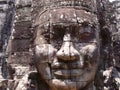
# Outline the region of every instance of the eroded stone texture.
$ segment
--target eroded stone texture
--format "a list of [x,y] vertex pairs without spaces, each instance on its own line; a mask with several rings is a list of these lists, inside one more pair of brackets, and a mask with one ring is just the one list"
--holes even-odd
[[9,38],[11,33],[11,29],[13,20],[13,17],[14,13],[13,15],[14,10],[13,7],[14,9],[13,1],[11,0],[0,0],[0,89],[2,90],[6,90],[7,88],[7,80],[6,80],[8,72],[7,74],[6,56],[7,58],[6,53],[7,50],[6,50],[8,43]]
[[15,66],[14,65],[14,64],[19,66],[19,65],[21,66],[22,65],[27,67],[25,68],[29,67],[29,61],[31,60],[32,56],[31,52],[29,51],[30,49],[32,36],[31,29],[31,12],[30,14],[31,7],[30,9],[31,5],[31,0],[25,0],[27,1],[21,0],[16,0],[15,3],[16,10],[15,13],[15,18],[13,27],[14,29],[12,31],[11,37],[9,41],[8,50],[8,62],[7,60],[8,64]]
[[[94,90],[94,83],[93,83],[97,68],[98,67],[99,57],[100,52],[99,51],[100,47],[99,34],[98,19],[96,13],[97,12],[96,7],[96,1],[94,0],[88,0],[84,1],[82,0],[76,1],[72,0],[62,1],[64,0],[52,1],[48,1],[50,0],[44,1],[37,1],[33,0],[33,2],[38,2],[39,6],[37,10],[36,10],[36,3],[33,3],[33,7],[35,6],[33,9],[33,28],[36,32],[35,46],[34,55],[34,59],[37,70],[40,75],[39,75],[49,87],[49,89],[54,90]],[[35,11],[37,12],[36,17],[34,14]]]
[[[31,30],[31,0],[15,0],[15,8],[16,8],[15,12],[15,16],[14,20],[13,27],[11,34],[11,36],[9,40],[9,43],[7,49],[8,58],[7,58],[8,74],[9,72],[8,79],[9,77],[8,84],[8,88],[10,88],[12,90],[23,90],[22,88],[18,88],[22,85],[20,85],[23,79],[26,79],[23,81],[27,80],[25,81],[29,80],[26,78],[28,77],[24,78],[25,77],[24,75],[28,74],[29,76],[29,72],[32,70],[30,64],[31,66],[32,54],[31,50],[33,34]],[[27,86],[23,86],[21,86],[24,88]],[[26,84],[27,85],[27,82],[23,82]],[[13,81],[10,81],[11,80]]]
[[115,0],[113,1],[110,2],[111,7],[110,5],[110,11],[112,11],[114,12],[109,14],[111,14],[110,19],[110,24],[111,28],[110,28],[112,31],[112,39],[113,53],[113,61],[114,63],[111,75],[111,77],[113,81],[112,81],[115,86],[116,84],[116,87],[111,85],[110,88],[120,89],[120,79],[119,81],[120,74],[119,76],[120,70],[120,1],[118,0]]
[[[32,14],[31,11],[31,0],[15,0],[15,5],[16,9],[15,14],[15,18],[14,22],[11,36],[9,40],[9,44],[7,45],[8,37],[6,41],[6,39],[10,34],[5,27],[5,31],[1,29],[0,30],[1,33],[5,33],[0,35],[0,52],[5,51],[8,57],[4,57],[5,55],[0,53],[0,57],[7,58],[7,64],[9,75],[3,75],[8,76],[9,80],[7,80],[0,76],[0,89],[5,90],[9,88],[11,90],[63,90],[95,90],[93,89],[100,90],[118,90],[120,86],[119,65],[119,58],[120,60],[119,53],[119,18],[119,5],[119,0],[58,0],[32,0]],[[5,14],[7,8],[7,0],[0,0],[0,5],[2,9],[0,7],[0,15],[3,17],[0,17],[0,27],[3,28],[4,26],[9,27],[10,23],[8,24],[3,24],[11,20],[6,21],[5,18],[12,14]],[[33,66],[34,64],[37,69],[38,70],[33,72],[31,66]],[[3,72],[6,72],[6,65],[5,67],[6,62],[2,62],[4,68]],[[32,47],[34,47],[34,60],[32,56],[33,56]],[[13,2],[9,2],[11,6]],[[34,45],[32,45],[34,37]],[[98,70],[97,69],[99,61],[99,66]],[[98,71],[95,78],[96,71]],[[7,47],[7,53],[6,51],[6,46]],[[96,79],[96,81],[93,80]]]
[[119,49],[120,51],[119,46],[119,35],[120,37],[119,30],[119,24],[120,26],[119,22],[120,22],[119,16],[120,18],[119,13],[120,10],[119,9],[120,3],[119,5],[120,1],[118,0],[102,0],[98,1],[101,2],[98,4],[102,6],[99,6],[99,15],[98,15],[99,17],[101,30],[102,32],[101,31],[102,41],[102,47],[103,51],[101,53],[102,57],[101,61],[102,60],[101,64],[99,69],[101,69],[98,72],[99,75],[97,76],[101,79],[96,80],[100,82],[96,83],[99,84],[97,87],[98,90],[119,90],[119,61],[120,59],[119,54],[120,56]]

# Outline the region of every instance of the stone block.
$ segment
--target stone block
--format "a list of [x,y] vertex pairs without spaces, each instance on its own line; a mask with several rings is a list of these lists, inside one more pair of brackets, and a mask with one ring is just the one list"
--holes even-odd
[[5,12],[8,8],[8,5],[6,4],[0,4],[0,11],[1,11]]
[[30,21],[31,19],[31,8],[29,7],[22,7],[24,8],[16,9],[16,14],[15,18],[17,22],[24,21]]
[[16,0],[15,5],[17,7],[26,6],[31,4],[32,0]]
[[8,64],[13,64],[27,66],[25,65],[29,66],[29,65],[32,61],[32,54],[29,52],[16,52],[14,53],[8,57],[8,61],[7,59]]
[[31,29],[31,22],[27,21],[26,22],[22,22],[16,23],[15,24],[14,30],[15,29],[13,33],[14,40],[15,39],[27,39],[32,38],[32,35],[33,37],[30,27]]
[[11,45],[11,52],[18,52],[25,51],[29,51],[29,48],[30,44],[31,44],[29,39],[22,39],[24,40],[17,39],[13,39]]
[[7,4],[7,0],[0,0],[0,4]]

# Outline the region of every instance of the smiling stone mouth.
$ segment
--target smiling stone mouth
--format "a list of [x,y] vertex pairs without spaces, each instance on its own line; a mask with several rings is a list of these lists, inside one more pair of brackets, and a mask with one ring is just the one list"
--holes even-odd
[[83,69],[85,67],[81,67],[81,62],[80,61],[77,61],[73,62],[55,62],[51,64],[51,68],[54,69]]
[[78,77],[82,75],[84,73],[82,69],[72,69],[68,70],[63,69],[59,70],[54,70],[53,73],[56,77],[61,78],[71,78]]

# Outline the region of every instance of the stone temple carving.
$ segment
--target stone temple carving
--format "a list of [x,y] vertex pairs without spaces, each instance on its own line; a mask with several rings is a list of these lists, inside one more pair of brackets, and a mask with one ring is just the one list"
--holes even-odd
[[[0,61],[1,59],[0,68],[0,90],[119,90],[120,86],[119,61],[120,57],[119,53],[119,46],[120,42],[119,35],[119,26],[120,19],[119,13],[120,0],[14,0],[0,0],[0,5],[1,7],[0,12],[0,16],[5,15],[5,17],[0,18],[1,23],[0,32]],[[9,8],[4,9],[4,6]]]
[[99,36],[99,32],[98,21],[96,13],[96,1],[94,0],[75,0],[77,1],[71,0],[51,0],[47,0],[41,1],[43,0],[39,1],[40,4],[38,10],[38,14],[35,19],[34,22],[33,26],[36,31],[36,37],[35,41],[34,58],[35,64],[39,74],[45,82],[49,87],[49,89],[54,90],[94,90],[94,87],[93,82],[96,72],[98,66],[99,58],[99,49],[100,45]]

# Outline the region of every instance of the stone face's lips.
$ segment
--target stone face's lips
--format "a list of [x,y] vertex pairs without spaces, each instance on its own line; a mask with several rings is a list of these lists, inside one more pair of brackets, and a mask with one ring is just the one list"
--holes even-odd
[[70,70],[57,70],[53,72],[55,76],[58,76],[62,78],[70,78],[77,77],[83,74],[83,70],[81,69],[72,69]]
[[74,61],[76,62],[59,62],[57,61],[52,63],[51,66],[52,69],[69,69],[67,70],[71,69],[69,70],[76,69],[83,69],[83,67],[81,67],[81,61],[79,60]]

